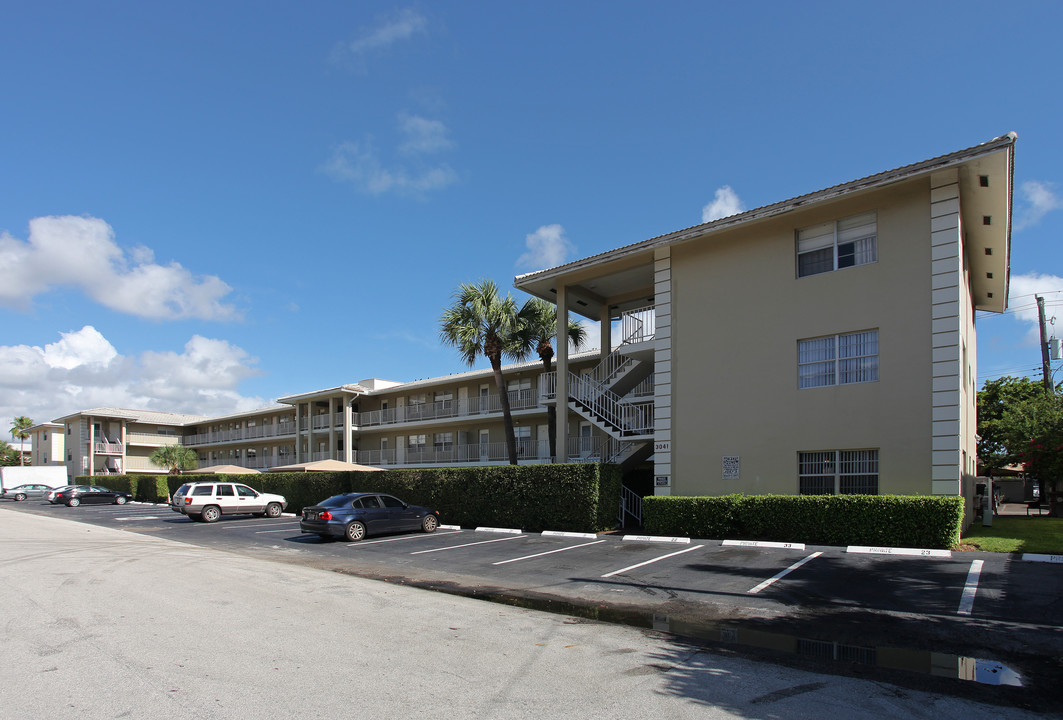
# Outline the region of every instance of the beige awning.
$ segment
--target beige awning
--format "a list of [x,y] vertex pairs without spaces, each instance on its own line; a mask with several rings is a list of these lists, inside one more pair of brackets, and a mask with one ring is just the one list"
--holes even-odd
[[266,472],[330,472],[353,471],[383,471],[383,468],[369,466],[329,459],[317,461],[300,463],[269,468]]
[[196,469],[183,474],[260,474],[259,470],[228,464],[224,465],[219,465]]

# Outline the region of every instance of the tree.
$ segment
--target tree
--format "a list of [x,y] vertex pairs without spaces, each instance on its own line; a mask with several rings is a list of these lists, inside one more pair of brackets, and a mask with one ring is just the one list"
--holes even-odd
[[169,474],[178,474],[182,471],[195,469],[198,465],[198,456],[194,449],[180,445],[166,445],[155,449],[148,460],[158,467],[166,468]]
[[[1027,403],[1045,395],[1042,383],[1028,379],[1007,376],[987,382],[978,394],[977,418],[979,439],[977,447],[978,459],[989,473],[993,474],[1019,461],[1019,453],[1025,449],[1025,441],[1021,440],[1021,433],[1017,434],[1013,424],[1021,415],[1016,413],[1016,408],[1021,407],[1025,408]],[[1010,417],[1004,418],[1011,409]]]
[[518,312],[515,300],[509,294],[501,298],[497,285],[488,279],[474,284],[462,283],[453,295],[454,303],[442,313],[440,334],[442,343],[456,347],[463,360],[471,367],[479,356],[483,356],[490,362],[502,407],[510,465],[517,465],[517,450],[508,394],[502,375],[501,367],[503,356],[520,359]]
[[[1042,393],[1038,397],[1008,406],[1002,420],[1008,429],[1007,441],[1009,448],[1015,448],[1018,460],[1030,476],[1040,481],[1042,501],[1050,497],[1063,479],[1063,396],[1054,393],[1047,395]],[[1054,506],[1053,513],[1059,512]]]
[[[523,358],[534,350],[539,356],[543,364],[544,372],[550,372],[554,351],[552,343],[557,334],[557,313],[556,306],[538,298],[532,298],[525,303],[519,313],[520,328],[518,334],[521,345],[519,356]],[[557,407],[563,400],[559,397],[555,404],[548,406],[549,450],[551,458],[557,458],[556,439]],[[568,319],[567,339],[577,350],[581,348],[586,340],[586,329],[576,321]]]
[[20,451],[19,455],[20,459],[19,465],[24,465],[24,442],[29,436],[28,429],[33,426],[33,422],[29,417],[23,416],[14,417],[11,427],[11,434],[13,438],[20,440]]
[[5,441],[0,440],[0,466],[13,466],[18,464],[21,457],[21,453],[14,449],[10,444]]

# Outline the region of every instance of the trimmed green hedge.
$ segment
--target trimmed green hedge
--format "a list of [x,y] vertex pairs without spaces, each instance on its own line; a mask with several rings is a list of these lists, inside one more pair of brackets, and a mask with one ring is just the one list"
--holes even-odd
[[131,474],[129,475],[82,476],[75,477],[74,484],[103,486],[113,490],[128,492],[133,495],[136,501],[155,503],[165,503],[169,501],[170,493],[166,476],[157,474]]
[[[438,509],[444,523],[470,527],[485,526],[519,528],[529,531],[556,530],[560,531],[595,532],[616,527],[622,475],[619,466],[592,464],[550,464],[544,465],[443,468],[365,472],[264,473],[257,475],[198,475],[193,472],[175,476],[149,475],[107,475],[108,488],[128,490],[139,500],[164,502],[181,485],[188,482],[227,481],[247,484],[261,491],[283,495],[288,501],[287,511],[296,513],[331,496],[348,492],[382,492],[395,495],[406,502]],[[97,477],[77,479],[87,484],[101,479]]]
[[951,548],[958,544],[963,513],[963,498],[956,496],[830,495],[729,495],[714,497],[686,497],[652,496],[643,499],[644,528],[652,534],[706,538],[745,539],[832,545],[854,545],[935,548]]

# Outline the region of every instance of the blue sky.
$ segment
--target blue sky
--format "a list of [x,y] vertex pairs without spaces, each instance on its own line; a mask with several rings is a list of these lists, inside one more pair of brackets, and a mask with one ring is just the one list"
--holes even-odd
[[0,418],[26,414],[38,422],[100,404],[213,415],[265,406],[280,396],[376,377],[405,381],[463,371],[458,354],[438,341],[438,318],[459,283],[490,277],[510,289],[514,275],[584,257],[661,234],[984,142],[1012,130],[1018,132],[1011,312],[979,318],[979,379],[1039,372],[1032,293],[1042,293],[1063,326],[1063,160],[1060,141],[1063,4],[1044,2],[930,2],[854,3],[566,2],[516,3],[256,2],[0,2],[0,346]]

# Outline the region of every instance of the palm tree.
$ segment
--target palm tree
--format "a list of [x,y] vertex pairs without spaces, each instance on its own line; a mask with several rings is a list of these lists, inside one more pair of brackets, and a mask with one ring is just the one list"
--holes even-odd
[[20,466],[24,464],[24,442],[29,436],[28,429],[33,426],[33,422],[29,417],[23,416],[14,417],[10,430],[12,437],[20,440]]
[[[557,334],[557,313],[555,305],[538,298],[532,298],[527,301],[519,312],[520,329],[519,334],[522,346],[520,355],[526,356],[534,349],[542,360],[544,372],[550,372],[554,351],[552,343]],[[557,407],[563,400],[559,397],[554,404],[548,406],[549,450],[551,458],[556,458],[556,439]],[[568,319],[567,339],[578,351],[583,345],[587,334],[584,326],[573,320]]]
[[521,346],[517,333],[519,328],[516,302],[509,294],[501,298],[497,285],[492,281],[484,279],[475,284],[461,284],[453,296],[455,301],[441,316],[441,339],[443,343],[456,347],[466,363],[471,367],[481,355],[490,361],[501,402],[510,465],[517,465],[517,451],[508,394],[502,375],[501,366],[503,356],[521,359]]
[[165,445],[154,450],[149,459],[151,463],[157,466],[168,469],[169,474],[178,474],[182,471],[195,469],[198,465],[198,456],[194,449],[180,445]]

